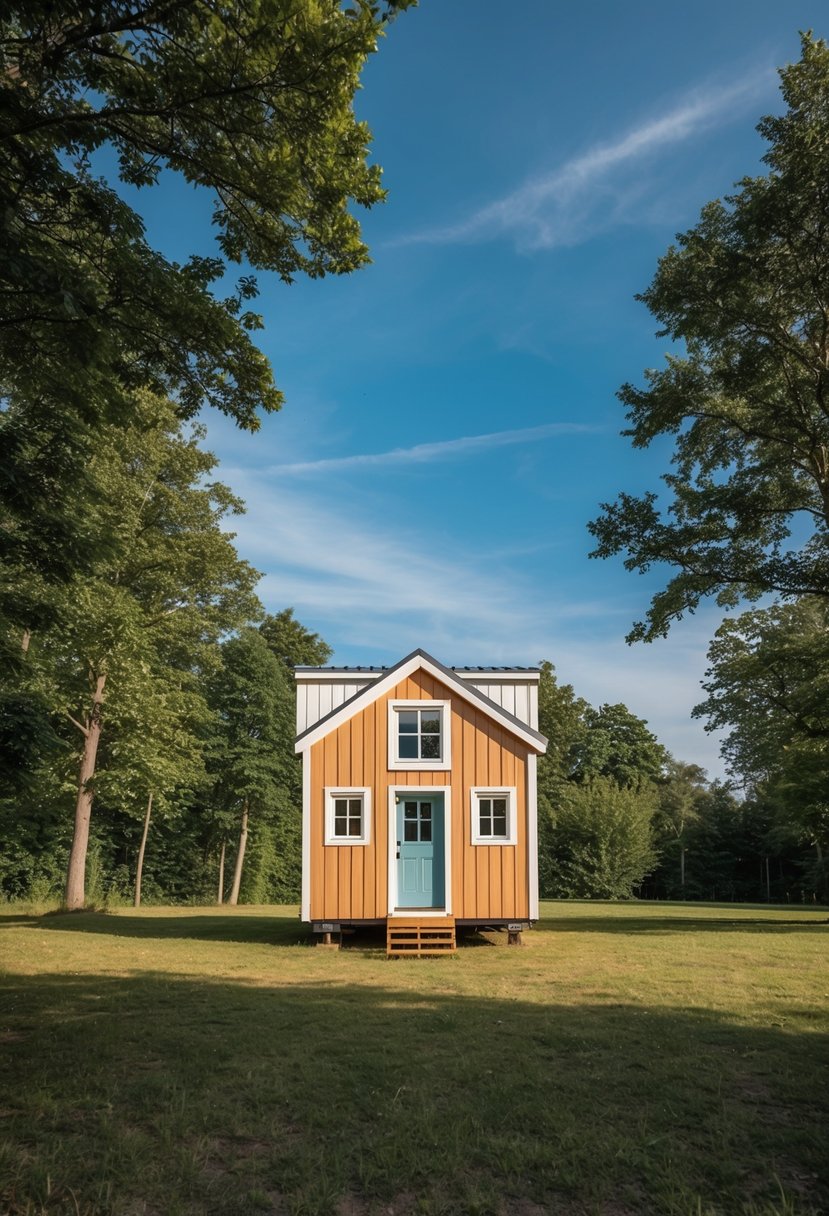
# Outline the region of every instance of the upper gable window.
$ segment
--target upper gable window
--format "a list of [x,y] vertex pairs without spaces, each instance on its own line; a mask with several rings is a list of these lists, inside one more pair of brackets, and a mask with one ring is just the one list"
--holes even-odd
[[448,770],[451,763],[450,730],[450,703],[446,701],[407,701],[390,701],[388,726],[389,734],[388,768],[395,770],[419,769]]

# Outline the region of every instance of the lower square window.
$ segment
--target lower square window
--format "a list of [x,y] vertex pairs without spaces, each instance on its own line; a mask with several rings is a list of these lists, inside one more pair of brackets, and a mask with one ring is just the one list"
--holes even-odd
[[370,834],[371,793],[369,787],[347,788],[325,787],[325,845],[364,845],[369,842]]
[[471,790],[471,838],[473,844],[490,845],[516,844],[516,787],[476,787]]

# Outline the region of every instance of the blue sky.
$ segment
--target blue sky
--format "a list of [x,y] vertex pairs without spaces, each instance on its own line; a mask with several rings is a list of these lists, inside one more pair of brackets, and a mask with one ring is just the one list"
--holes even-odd
[[[625,421],[614,392],[663,360],[666,347],[646,309],[635,301],[675,233],[692,225],[705,201],[728,192],[736,178],[761,171],[763,144],[753,128],[760,115],[782,108],[775,67],[799,57],[798,29],[829,35],[825,3],[709,2],[568,5],[542,0],[508,6],[489,0],[427,0],[397,20],[365,73],[357,110],[372,128],[389,200],[363,218],[375,264],[356,275],[291,286],[261,278],[262,344],[288,404],[253,437],[209,417],[209,444],[221,458],[221,476],[248,502],[248,513],[237,525],[239,549],[264,575],[259,591],[270,611],[291,605],[304,623],[322,633],[341,663],[391,663],[419,644],[449,664],[554,663],[561,678],[594,703],[625,701],[676,755],[721,774],[717,745],[690,716],[705,667],[705,650],[722,614],[713,605],[675,626],[668,640],[630,649],[623,636],[644,611],[662,575],[630,576],[619,563],[590,561],[586,522],[620,491],[656,488],[670,448],[635,453],[619,433]],[[151,238],[181,257],[210,211],[205,202],[183,186],[140,195]]]

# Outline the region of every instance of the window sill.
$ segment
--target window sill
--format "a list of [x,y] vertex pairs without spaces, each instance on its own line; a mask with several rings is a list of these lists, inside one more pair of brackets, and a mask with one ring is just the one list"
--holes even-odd
[[451,770],[451,762],[447,760],[395,760],[389,762],[388,772],[403,771],[446,772]]

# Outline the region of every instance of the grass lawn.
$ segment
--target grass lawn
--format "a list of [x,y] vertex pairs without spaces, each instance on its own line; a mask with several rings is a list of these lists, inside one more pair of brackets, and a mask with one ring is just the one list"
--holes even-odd
[[476,938],[450,959],[387,961],[379,938],[355,939],[342,951],[306,945],[293,908],[151,910],[32,917],[7,905],[0,913],[0,1211],[6,1216],[70,1213],[74,1216],[181,1216],[263,1213],[403,1216],[407,1213],[634,1216],[784,1216],[829,1212],[829,923],[823,910],[729,906],[549,903],[523,949],[505,947],[503,935]]

